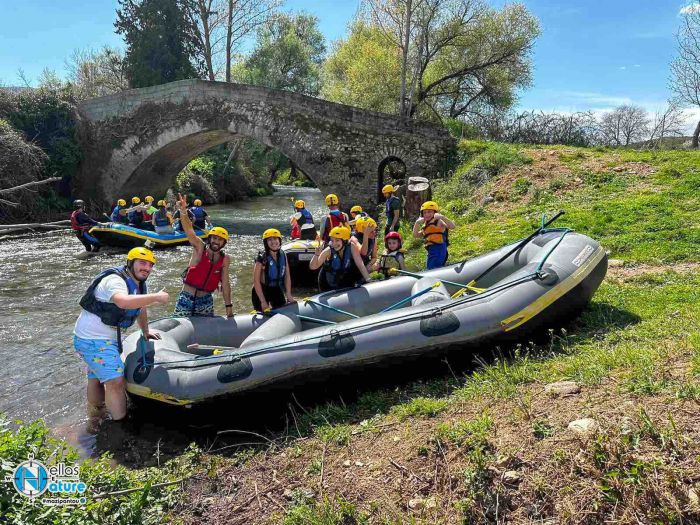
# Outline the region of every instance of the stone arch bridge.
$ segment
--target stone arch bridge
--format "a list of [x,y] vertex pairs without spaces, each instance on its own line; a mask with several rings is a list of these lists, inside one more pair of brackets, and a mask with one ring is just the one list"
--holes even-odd
[[324,192],[338,194],[344,206],[356,203],[370,205],[378,203],[382,168],[388,160],[398,159],[406,165],[406,175],[432,176],[441,171],[454,142],[443,128],[431,124],[411,121],[407,123],[396,117],[360,109],[294,93],[246,85],[205,81],[193,79],[129,91],[84,101],[77,107],[79,139],[85,155],[74,183],[74,194],[108,205],[118,198],[136,194],[162,195],[172,183],[176,175],[195,156],[215,146],[240,137],[249,137],[280,151],[298,166]]

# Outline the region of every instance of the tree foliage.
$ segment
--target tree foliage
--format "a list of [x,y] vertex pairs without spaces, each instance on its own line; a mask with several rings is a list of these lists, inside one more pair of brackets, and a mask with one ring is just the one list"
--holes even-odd
[[[677,34],[678,54],[671,64],[671,74],[670,85],[671,89],[682,104],[700,107],[700,11],[696,9],[689,9],[682,12],[682,22]],[[699,120],[692,137],[692,147],[697,148],[699,144],[700,128]]]
[[602,144],[613,146],[627,146],[632,143],[640,141],[646,138],[650,121],[648,114],[644,108],[633,105],[621,105],[614,109],[605,113],[600,119],[599,126],[600,140]]
[[247,58],[235,66],[232,73],[233,79],[237,81],[276,89],[292,91],[312,95],[318,95],[321,85],[321,67],[326,49],[323,35],[318,28],[318,17],[302,13],[294,15],[282,13],[272,17],[258,30],[256,47]]
[[188,0],[119,0],[119,7],[115,24],[116,32],[123,35],[127,47],[125,55],[125,72],[130,86],[135,88],[161,84],[177,80],[197,77],[203,66],[200,61],[196,61],[196,49],[195,28],[185,15]]
[[76,50],[66,63],[66,67],[68,75],[68,81],[72,89],[74,97],[79,100],[107,95],[119,92],[129,88],[129,84],[126,71],[124,58],[120,51],[105,47],[99,51],[89,50]]
[[6,120],[0,119],[0,187],[7,188],[37,180],[47,159],[46,155],[40,147],[27,141],[23,135],[12,127]]

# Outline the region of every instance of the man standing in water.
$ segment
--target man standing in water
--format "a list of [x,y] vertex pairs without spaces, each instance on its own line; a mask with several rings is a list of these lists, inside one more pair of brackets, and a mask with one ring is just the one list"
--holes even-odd
[[122,351],[121,338],[123,332],[137,321],[146,339],[160,339],[159,335],[149,333],[146,307],[155,304],[166,304],[169,296],[164,290],[152,294],[147,293],[146,282],[156,261],[152,251],[143,247],[136,247],[128,252],[126,266],[107,269],[95,278],[80,301],[82,310],[74,329],[74,348],[88,366],[87,397],[91,413],[99,412],[105,404],[113,420],[122,420],[126,414],[126,402],[124,368],[120,355]]
[[230,257],[222,251],[228,240],[229,235],[226,229],[218,226],[210,229],[207,239],[203,241],[195,235],[191,219],[187,212],[187,203],[185,197],[179,194],[178,201],[182,229],[186,234],[193,250],[174,312],[174,317],[207,316],[214,316],[214,310],[212,293],[221,286],[225,303],[227,317],[233,317],[231,298],[231,290],[229,276]]

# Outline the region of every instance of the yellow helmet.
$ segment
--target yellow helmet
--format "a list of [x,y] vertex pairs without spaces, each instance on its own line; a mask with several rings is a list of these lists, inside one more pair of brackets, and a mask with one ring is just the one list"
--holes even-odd
[[132,204],[139,204],[141,202],[139,197],[135,196],[131,199]]
[[117,204],[119,206],[126,206],[127,203],[126,202],[124,199],[118,199]]
[[303,200],[298,200],[294,203],[294,207],[297,208],[305,208],[305,201]]
[[351,234],[350,229],[342,226],[336,226],[329,232],[329,237],[334,238],[339,238],[345,241],[349,241]]
[[420,209],[421,213],[425,210],[432,210],[436,212],[440,211],[439,210],[439,207],[437,203],[433,201],[426,201],[421,205]]
[[367,227],[372,227],[376,229],[377,225],[376,221],[370,217],[362,217],[357,220],[355,225],[357,233],[364,233]]
[[352,207],[350,211],[352,213],[362,213],[363,211],[362,207],[358,205],[356,205]]
[[225,240],[228,241],[229,237],[229,233],[228,232],[225,228],[217,226],[210,229],[208,233],[209,236],[214,235],[221,237]]
[[161,200],[158,201],[157,205],[160,207],[166,206],[166,201],[161,199]]
[[389,185],[385,185],[382,189],[382,192],[383,194],[388,193],[392,193],[396,190],[395,189],[392,185],[388,184]]
[[200,206],[202,205],[202,201],[199,199],[195,199],[193,203],[194,206]]
[[144,202],[148,203],[149,204],[153,202],[155,198],[149,195],[144,198]]
[[328,206],[334,205],[338,205],[339,203],[339,198],[334,194],[328,194],[325,198],[325,204]]
[[264,240],[273,237],[277,237],[281,239],[282,235],[279,230],[274,228],[271,228],[266,230],[265,231],[262,236],[263,241]]
[[156,264],[156,259],[153,253],[150,249],[143,247],[135,247],[130,250],[127,255],[127,262],[137,259],[141,259]]

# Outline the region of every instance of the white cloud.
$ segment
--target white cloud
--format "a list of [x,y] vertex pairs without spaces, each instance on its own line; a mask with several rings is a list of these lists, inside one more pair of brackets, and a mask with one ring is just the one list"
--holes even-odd
[[621,70],[626,70],[627,68],[626,66],[622,66],[618,68]]
[[700,12],[700,2],[696,2],[689,4],[680,9],[680,14],[687,14],[691,13]]
[[628,97],[622,96],[608,95],[596,92],[576,91],[559,91],[553,93],[553,96],[559,98],[562,103],[569,103],[573,106],[579,107],[582,106],[607,107],[608,106],[613,107],[624,104],[630,104],[634,102]]

